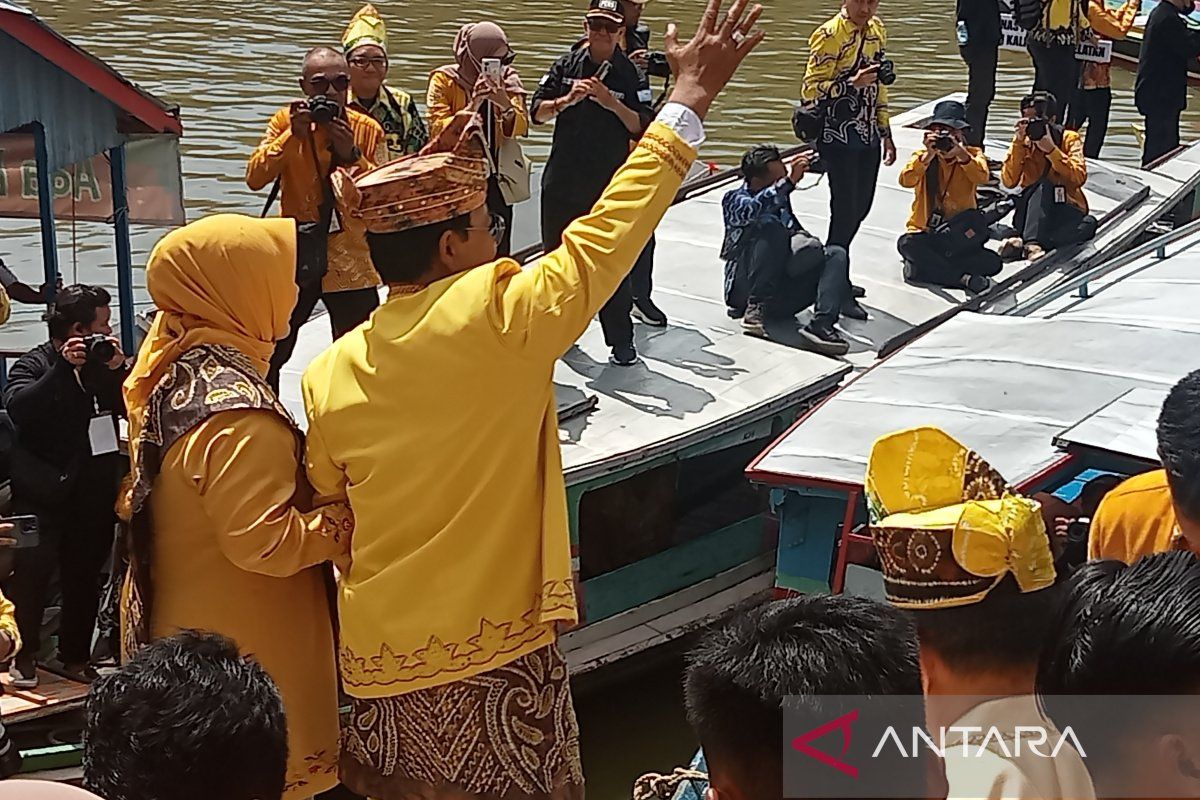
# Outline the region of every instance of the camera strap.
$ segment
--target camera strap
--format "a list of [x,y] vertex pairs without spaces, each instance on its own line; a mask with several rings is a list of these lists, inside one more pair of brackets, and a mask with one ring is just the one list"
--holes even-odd
[[[315,169],[317,175],[323,175],[322,182],[322,200],[318,210],[319,221],[328,232],[339,232],[341,227],[331,183],[331,178],[334,168],[332,153],[330,167],[327,172],[321,169],[315,146],[310,149]],[[279,195],[281,188],[281,176],[275,179],[259,218],[266,218]],[[338,220],[338,228],[331,230],[335,215]]]

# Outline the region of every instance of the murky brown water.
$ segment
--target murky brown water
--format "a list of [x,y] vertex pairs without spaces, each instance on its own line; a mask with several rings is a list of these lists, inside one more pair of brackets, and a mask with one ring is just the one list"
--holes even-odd
[[[248,191],[243,182],[244,163],[272,112],[296,95],[296,77],[303,51],[317,44],[336,44],[345,21],[359,4],[354,0],[318,3],[300,0],[25,0],[44,19],[151,91],[183,107],[183,161],[188,212],[193,218],[214,211],[258,212],[263,198]],[[453,34],[462,22],[488,18],[502,22],[519,54],[517,65],[529,87],[580,32],[582,0],[473,0],[459,3],[379,3],[391,27],[392,83],[423,98],[428,71],[449,60]],[[679,708],[678,661],[637,680],[606,688],[599,699],[582,699],[580,706],[591,795],[609,800],[627,796],[628,782],[642,770],[670,768],[692,750]],[[764,140],[790,141],[789,113],[798,88],[810,30],[837,10],[832,0],[765,0],[769,38],[747,63],[712,114],[704,159],[731,166],[748,143]],[[955,49],[951,0],[884,1],[881,7],[899,77],[891,101],[899,109],[964,88],[966,71]],[[65,279],[113,285],[111,232],[104,225],[80,224],[73,238],[70,223],[59,223],[60,261]],[[1105,158],[1136,164],[1139,155],[1133,132],[1132,73],[1113,69],[1114,101]],[[35,225],[0,221],[0,254],[30,283],[38,282],[42,265]],[[1026,55],[1004,52],[992,120],[996,135],[1009,125],[1018,97],[1029,88],[1033,75]],[[667,20],[675,16],[688,31],[699,16],[702,0],[653,0],[646,15],[659,42]],[[135,262],[140,264],[161,231],[135,231]],[[536,130],[527,149],[534,158],[545,158],[550,129]],[[1185,137],[1200,134],[1200,112],[1185,114]]]

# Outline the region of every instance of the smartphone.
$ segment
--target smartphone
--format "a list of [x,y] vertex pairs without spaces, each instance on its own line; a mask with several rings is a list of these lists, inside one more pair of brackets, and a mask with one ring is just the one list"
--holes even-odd
[[13,530],[10,535],[16,540],[15,549],[25,549],[36,547],[39,542],[39,531],[38,518],[33,515],[19,515],[15,516],[0,517],[0,523],[13,524]]
[[502,77],[502,64],[500,59],[496,58],[484,58],[482,61],[482,73],[498,82]]

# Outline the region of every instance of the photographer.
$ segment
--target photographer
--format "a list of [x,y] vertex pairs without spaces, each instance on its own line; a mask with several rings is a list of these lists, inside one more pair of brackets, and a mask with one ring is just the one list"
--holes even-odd
[[885,55],[886,29],[876,14],[880,0],[844,0],[841,12],[815,30],[809,41],[810,51],[801,91],[803,102],[819,107],[824,120],[816,142],[820,158],[829,180],[830,216],[827,243],[848,249],[873,204],[881,157],[885,165],[893,165],[897,154],[891,134],[887,100],[887,87],[896,81],[894,65]]
[[731,317],[741,316],[744,333],[761,337],[766,335],[764,323],[772,319],[790,319],[809,305],[815,305],[812,319],[800,332],[812,351],[831,356],[845,355],[850,345],[834,328],[842,313],[863,321],[868,315],[851,296],[846,251],[838,246],[823,247],[820,241],[802,227],[791,209],[790,195],[809,166],[809,156],[800,156],[786,167],[777,148],[763,144],[749,150],[742,158],[743,184],[723,195],[722,206],[725,232],[721,255],[726,261],[725,299]]
[[[588,214],[629,154],[631,142],[636,142],[654,117],[649,103],[642,100],[641,80],[636,68],[617,44],[625,25],[619,0],[591,0],[585,18],[587,44],[559,58],[542,79],[530,102],[532,119],[540,125],[556,119],[551,151],[542,176],[541,229],[545,253],[560,247],[563,231],[572,221]],[[607,344],[611,349],[610,362],[618,366],[632,366],[638,359],[633,339],[631,282],[627,277],[598,314]]]
[[344,170],[362,172],[388,159],[384,129],[373,118],[347,107],[351,77],[345,56],[329,47],[317,47],[306,55],[299,84],[308,99],[292,103],[272,116],[264,138],[249,160],[245,182],[255,192],[275,182],[270,204],[278,190],[282,215],[304,223],[316,223],[316,231],[306,233],[297,244],[303,259],[306,245],[320,247],[324,240],[327,269],[321,277],[302,280],[288,337],[276,345],[268,381],[278,391],[280,370],[292,355],[300,327],[308,320],[318,300],[324,300],[335,339],[365,321],[378,304],[379,277],[372,266],[361,221],[342,211],[337,200]]
[[1021,100],[1022,118],[1015,124],[1015,134],[1001,171],[1002,183],[1009,188],[1019,187],[1023,190],[1017,199],[1014,226],[1019,235],[1005,241],[1000,250],[1001,257],[1008,261],[1023,257],[1033,262],[1057,247],[1089,241],[1095,234],[1098,222],[1088,212],[1088,204],[1082,188],[1088,179],[1082,139],[1077,132],[1064,129],[1057,121],[1058,106],[1054,95],[1044,92],[1034,92]]
[[112,334],[110,296],[103,288],[76,284],[62,289],[47,317],[50,340],[22,356],[11,369],[3,394],[4,404],[17,430],[12,469],[13,506],[17,514],[35,514],[39,522],[38,546],[17,551],[14,572],[6,592],[17,607],[17,621],[25,648],[11,664],[10,675],[16,688],[31,688],[37,685],[36,658],[41,648],[41,627],[50,577],[57,566],[62,586],[62,619],[59,632],[59,653],[65,671],[77,680],[90,681],[96,675],[88,661],[99,602],[101,572],[113,542],[114,508],[122,465],[118,451],[116,417],[125,415],[120,386],[126,374],[126,358]]
[[905,262],[905,280],[953,288],[962,288],[975,293],[986,291],[990,284],[989,278],[1001,272],[1002,262],[998,255],[985,247],[988,236],[963,237],[952,223],[943,230],[943,223],[966,219],[963,214],[978,216],[976,190],[989,179],[988,164],[980,148],[966,145],[968,127],[965,106],[957,101],[942,101],[937,104],[924,138],[924,146],[917,149],[898,177],[900,185],[915,191],[907,232],[898,240],[898,249]]

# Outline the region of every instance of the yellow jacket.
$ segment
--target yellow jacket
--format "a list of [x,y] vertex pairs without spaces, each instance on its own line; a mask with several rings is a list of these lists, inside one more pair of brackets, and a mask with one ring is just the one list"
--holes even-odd
[[1087,165],[1083,150],[1083,140],[1077,131],[1065,130],[1062,145],[1047,155],[1035,146],[1026,146],[1023,139],[1014,138],[1002,167],[1001,178],[1005,186],[1009,188],[1032,186],[1046,174],[1047,162],[1050,166],[1049,179],[1055,185],[1065,187],[1067,201],[1086,213],[1088,209],[1088,204],[1082,188],[1087,180]]
[[[1141,7],[1141,0],[1127,0],[1121,8],[1116,10],[1109,9],[1103,0],[1090,0],[1087,13],[1090,24],[1095,33],[1102,37],[1113,40],[1120,40],[1125,38],[1134,24]],[[1111,86],[1110,63],[1083,62],[1082,83],[1084,89],[1105,88]]]
[[[430,75],[427,97],[428,125],[431,139],[436,139],[454,115],[468,106],[469,100],[466,90],[447,73],[435,70]],[[501,135],[507,138],[519,138],[528,135],[529,127],[526,96],[519,93],[509,93],[516,114],[501,126]]]
[[12,649],[5,655],[0,653],[2,657],[9,659],[13,657],[20,651],[22,644],[19,630],[15,618],[15,605],[0,592],[0,632],[6,634],[12,643]]
[[[251,156],[247,166],[246,181],[250,189],[257,191],[280,179],[279,207],[283,216],[309,222],[317,221],[323,194],[322,185],[316,173],[316,163],[320,164],[322,173],[328,173],[332,156],[327,135],[319,128],[314,134],[313,145],[292,136],[290,109],[282,108],[272,117],[260,145]],[[363,225],[339,202],[339,217],[344,229],[328,236],[328,271],[321,284],[324,293],[376,287],[380,282],[371,262]],[[348,108],[345,113],[362,156],[350,170],[364,171],[387,161],[388,153],[383,128],[370,116]],[[337,170],[331,178],[336,192],[340,192],[343,173]],[[314,162],[311,146],[316,148],[317,158]]]
[[[965,165],[938,157],[934,159],[938,165],[938,201],[944,219],[948,219],[965,210],[977,207],[976,189],[989,179],[988,163],[980,148],[967,147],[972,157]],[[921,160],[927,152],[926,147],[919,147],[899,174],[899,182],[902,187],[914,189],[914,197],[911,214],[906,227],[910,233],[928,230],[931,211],[927,187],[927,171],[930,167]]]
[[620,284],[674,197],[696,153],[671,128],[655,122],[611,183],[594,212],[571,223],[560,247],[526,268],[507,258],[441,280],[415,293],[394,292],[366,324],[346,334],[310,364],[301,385],[309,422],[306,466],[319,500],[348,498],[356,519],[350,566],[340,582],[341,668],[346,692],[360,698],[386,697],[460,680],[501,666],[555,641],[555,623],[577,621],[568,521],[552,376],[553,368]]
[[1101,503],[1091,524],[1088,547],[1088,560],[1114,559],[1130,565],[1143,556],[1179,549],[1181,544],[1173,502],[1165,471],[1160,469],[1132,477],[1110,492]]
[[814,31],[809,40],[810,51],[801,89],[801,97],[805,102],[828,101],[844,97],[860,97],[866,101],[857,104],[853,112],[862,118],[858,121],[865,126],[874,125],[880,137],[890,137],[890,121],[887,86],[877,83],[864,90],[855,90],[850,83],[852,77],[859,69],[884,57],[887,36],[884,24],[878,17],[873,17],[862,31],[852,23],[843,10]]

